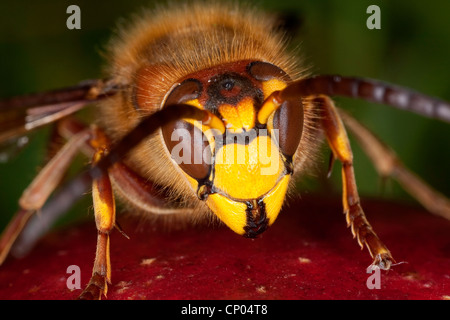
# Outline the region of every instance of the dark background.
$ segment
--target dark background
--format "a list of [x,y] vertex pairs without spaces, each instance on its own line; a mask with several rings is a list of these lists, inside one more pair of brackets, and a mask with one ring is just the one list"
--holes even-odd
[[[427,94],[450,101],[450,70],[448,62],[450,54],[450,1],[361,1],[348,3],[336,0],[321,1],[305,0],[289,1],[258,1],[255,5],[270,12],[288,14],[299,26],[293,28],[293,47],[300,45],[300,52],[316,74],[337,74],[370,77],[410,87]],[[72,85],[82,80],[101,77],[101,70],[104,62],[100,54],[119,18],[128,17],[143,7],[154,6],[155,2],[131,0],[125,1],[9,1],[0,1],[0,98]],[[388,107],[341,98],[336,100],[338,105],[350,111],[394,149],[407,166],[444,194],[450,195],[450,125]],[[16,209],[20,195],[42,164],[46,138],[49,130],[45,129],[33,135],[29,146],[6,164],[0,164],[0,227],[6,223]],[[384,197],[408,202],[413,200],[392,181],[382,193],[376,172],[366,157],[354,143],[356,177],[360,192],[364,197]],[[381,30],[367,30],[366,25],[366,7],[375,3],[381,7]],[[81,30],[67,30],[66,25],[66,9],[71,3],[81,7]],[[87,194],[71,214],[84,219],[93,210],[86,210],[91,204]],[[302,187],[303,194],[306,184],[319,193],[329,187],[320,176],[318,180],[308,179]],[[330,184],[336,195],[340,194],[340,171],[336,167]],[[319,176],[326,175],[328,152],[325,152]],[[74,172],[88,161],[80,157]]]

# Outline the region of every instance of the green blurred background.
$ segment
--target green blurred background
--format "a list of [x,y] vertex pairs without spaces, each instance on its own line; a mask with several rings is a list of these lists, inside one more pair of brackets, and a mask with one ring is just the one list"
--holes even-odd
[[[375,78],[410,87],[427,94],[450,101],[450,69],[449,65],[450,49],[450,1],[423,0],[397,1],[367,1],[311,0],[279,1],[267,0],[254,3],[260,8],[294,17],[299,24],[293,31],[293,47],[300,45],[300,50],[308,65],[312,65],[313,73],[351,75]],[[142,7],[155,6],[155,1],[73,1],[27,0],[19,1],[5,0],[0,2],[0,98],[72,85],[81,80],[100,77],[103,61],[99,53],[107,41],[119,18],[128,17]],[[450,196],[450,125],[383,106],[346,99],[337,99],[338,105],[350,111],[394,149],[407,166],[444,194]],[[0,164],[0,230],[15,211],[21,193],[42,165],[45,143],[49,130],[44,129],[33,135],[32,143],[15,158],[5,164]],[[361,194],[366,197],[394,198],[400,201],[412,202],[411,198],[395,183],[390,183],[382,193],[376,172],[364,154],[354,145],[356,175]],[[302,189],[309,185],[311,190],[320,192],[331,187],[338,196],[340,192],[340,172],[335,168],[332,179],[324,185],[324,179],[306,179]],[[76,3],[81,9],[81,30],[67,30],[66,25],[66,7]],[[366,28],[366,7],[376,3],[381,9],[381,30],[370,30]],[[92,213],[90,198],[87,193],[70,214],[78,218],[85,218]],[[328,154],[325,150],[319,177],[326,175]],[[74,172],[88,161],[80,157]]]

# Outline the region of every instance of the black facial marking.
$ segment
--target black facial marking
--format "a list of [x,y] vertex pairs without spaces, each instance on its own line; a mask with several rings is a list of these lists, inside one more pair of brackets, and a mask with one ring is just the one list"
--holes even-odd
[[199,200],[206,201],[207,197],[211,194],[213,194],[215,193],[214,186],[212,180],[209,180],[209,178],[204,178],[206,179],[198,179],[197,182],[198,182],[197,195],[199,199]]
[[206,109],[214,112],[217,108],[219,106],[223,104],[236,105],[245,97],[253,97],[256,106],[262,105],[263,99],[263,92],[253,84],[250,79],[237,73],[228,72],[216,76],[210,79],[210,84],[207,89],[208,100],[205,105]]
[[247,206],[246,213],[247,222],[244,228],[245,232],[244,237],[251,238],[256,238],[260,234],[265,231],[268,227],[268,222],[265,205],[263,198],[260,199],[246,202]]
[[[168,124],[162,127],[162,132],[164,140],[169,152],[172,154],[173,148],[182,146],[178,155],[175,156],[186,157],[189,161],[186,163],[182,162],[178,164],[180,168],[193,178],[198,180],[208,178],[211,168],[211,160],[204,161],[204,156],[212,156],[210,147],[201,130],[190,123],[182,120],[177,121],[168,123]],[[175,140],[172,140],[172,135],[176,129],[178,136]],[[198,161],[199,158],[202,161]]]

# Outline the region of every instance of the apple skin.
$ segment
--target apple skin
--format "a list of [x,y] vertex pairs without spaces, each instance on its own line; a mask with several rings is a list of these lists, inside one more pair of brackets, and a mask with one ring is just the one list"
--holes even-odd
[[[417,206],[363,198],[362,205],[368,218],[378,235],[390,250],[397,262],[388,272],[381,271],[380,279],[381,289],[369,289],[366,282],[372,274],[366,271],[372,260],[366,249],[361,251],[346,224],[339,199],[307,196],[302,199],[293,199],[283,210],[275,223],[257,239],[243,238],[222,225],[200,225],[170,230],[157,223],[149,224],[118,216],[122,228],[131,239],[127,239],[114,229],[111,235],[112,284],[108,286],[107,299],[113,300],[136,299],[190,300],[271,299],[293,300],[302,299],[450,299],[450,222],[434,216]],[[82,289],[89,280],[95,255],[96,237],[94,220],[53,231],[40,240],[31,253],[20,259],[8,258],[0,269],[0,299],[76,299],[82,290],[67,288],[67,280],[73,275],[66,269],[72,265],[80,267],[80,280]]]

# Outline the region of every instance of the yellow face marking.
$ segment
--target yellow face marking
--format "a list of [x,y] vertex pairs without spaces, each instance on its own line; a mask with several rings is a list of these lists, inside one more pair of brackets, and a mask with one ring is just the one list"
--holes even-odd
[[290,180],[290,176],[286,174],[280,181],[275,188],[274,188],[264,197],[264,201],[265,205],[267,218],[269,219],[269,226],[275,221],[280,211],[285,198],[286,193]]
[[283,89],[287,86],[285,82],[281,80],[274,78],[267,81],[262,82],[263,92],[264,96],[264,100],[266,100],[269,96],[271,94],[276,91],[279,91]]
[[202,104],[200,103],[198,99],[192,99],[194,100],[190,100],[184,103],[190,105],[191,105],[200,109],[204,110],[204,108]]
[[215,215],[231,229],[235,232],[241,235],[245,233],[244,227],[246,226],[246,213],[247,205],[244,203],[231,200],[225,196],[218,194],[210,194],[206,202],[209,208],[213,211]]
[[[226,224],[231,229],[235,232],[242,235],[245,233],[245,228],[247,224],[247,206],[244,202],[234,201],[221,194],[213,194],[208,197],[206,202],[208,206],[220,220]],[[264,201],[266,209],[266,214],[270,225],[275,221],[281,209],[289,182],[291,176],[284,176],[270,192],[265,196]]]
[[246,97],[239,102],[237,106],[228,105],[228,104],[221,105],[218,109],[225,123],[227,129],[234,133],[238,133],[243,131],[243,129],[248,130],[252,129],[254,127],[255,123],[256,114],[252,98]]
[[228,144],[219,149],[216,156],[214,185],[220,190],[231,197],[237,199],[255,199],[263,195],[273,188],[280,176],[284,168],[283,162],[280,156],[278,148],[269,136],[259,136],[251,141],[248,145],[238,144]]

